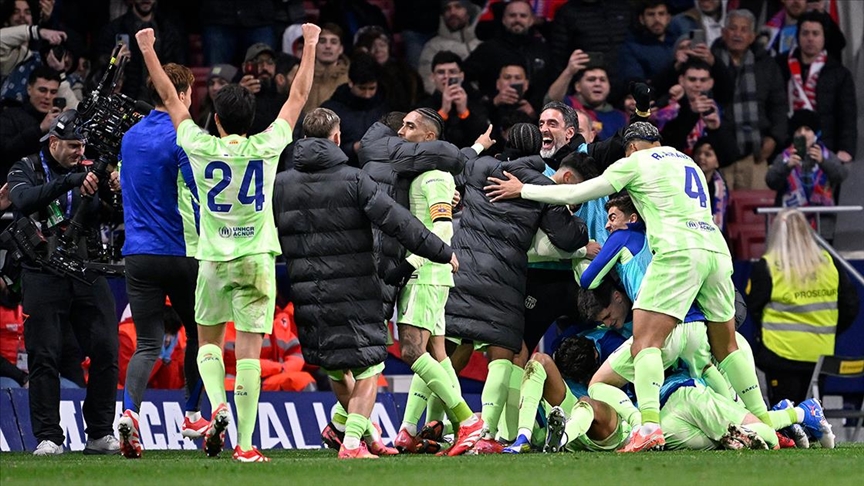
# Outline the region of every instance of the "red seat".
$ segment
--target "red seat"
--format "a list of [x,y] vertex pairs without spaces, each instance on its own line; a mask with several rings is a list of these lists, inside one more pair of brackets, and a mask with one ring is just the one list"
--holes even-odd
[[204,61],[203,40],[201,34],[191,34],[188,36],[189,46],[189,62],[190,66],[204,66]]
[[210,68],[206,67],[192,67],[191,69],[194,77],[194,81],[192,89],[192,104],[190,108],[190,111],[193,117],[197,119],[199,113],[201,102],[202,104],[207,93],[207,84]]
[[742,260],[759,259],[764,253],[766,245],[766,233],[764,224],[746,224],[744,225],[730,226],[730,230],[729,234],[734,258]]
[[774,207],[776,192],[771,190],[740,190],[731,192],[730,199],[729,222],[737,224],[749,224],[758,223],[765,224],[765,216],[756,214],[754,209],[762,207]]

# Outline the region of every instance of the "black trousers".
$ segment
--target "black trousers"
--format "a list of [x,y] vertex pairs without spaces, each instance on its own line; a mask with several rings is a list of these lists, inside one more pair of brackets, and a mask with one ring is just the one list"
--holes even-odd
[[806,398],[811,377],[815,368],[815,362],[809,370],[803,370],[763,369],[765,373],[768,387],[767,393],[769,398],[770,405],[774,405],[781,400],[787,398],[798,404]]
[[118,322],[115,311],[115,301],[105,278],[100,278],[91,286],[71,279],[24,269],[22,278],[23,292],[23,310],[26,315],[24,333],[30,373],[29,388],[30,416],[34,435],[38,441],[47,440],[60,444],[64,442],[59,413],[60,397],[59,368],[64,349],[63,325],[70,325],[83,353],[90,358],[89,380],[83,408],[83,415],[87,425],[86,432],[90,439],[97,439],[113,433],[113,426],[118,375]]
[[152,369],[162,349],[164,331],[163,310],[166,294],[170,299],[172,307],[178,314],[186,330],[187,340],[184,362],[186,385],[187,408],[197,410],[201,392],[200,379],[197,362],[198,338],[194,308],[198,263],[194,258],[154,255],[130,255],[125,258],[126,287],[137,336],[137,348],[128,365],[125,386],[126,392],[133,402],[136,410],[140,407]]
[[529,353],[533,352],[546,332],[554,321],[565,315],[578,320],[578,285],[575,280],[572,271],[568,271],[528,268],[526,290],[524,340]]

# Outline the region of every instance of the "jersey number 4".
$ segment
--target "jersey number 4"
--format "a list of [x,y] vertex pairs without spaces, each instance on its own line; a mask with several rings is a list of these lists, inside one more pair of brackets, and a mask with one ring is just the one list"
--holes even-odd
[[707,196],[700,179],[696,168],[688,166],[684,166],[685,174],[685,179],[684,190],[687,195],[688,196],[693,199],[698,199],[700,206],[704,208],[707,207]]
[[[244,205],[255,204],[255,212],[262,211],[265,200],[263,189],[263,181],[264,171],[263,160],[250,160],[244,174],[237,198],[240,204]],[[220,204],[216,202],[216,197],[228,187],[232,180],[232,171],[230,166],[222,161],[212,161],[205,167],[205,178],[209,180],[216,179],[215,172],[220,172],[220,179],[207,194],[207,207],[212,212],[229,212],[233,205],[229,203]],[[250,195],[250,186],[254,185],[254,190]]]

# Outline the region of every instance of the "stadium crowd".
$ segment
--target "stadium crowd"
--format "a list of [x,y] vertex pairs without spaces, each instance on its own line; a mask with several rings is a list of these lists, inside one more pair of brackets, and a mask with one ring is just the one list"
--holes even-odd
[[[660,0],[197,1],[113,0],[3,0],[0,4],[0,168],[3,211],[39,222],[53,250],[81,207],[91,231],[81,250],[121,235],[129,305],[118,323],[106,277],[87,284],[31,266],[4,266],[0,307],[0,385],[28,387],[37,455],[61,454],[64,440],[59,417],[60,387],[86,387],[87,453],[142,457],[138,411],[148,388],[186,389],[184,437],[203,440],[207,455],[219,455],[229,420],[225,389],[233,389],[239,436],[232,458],[252,463],[270,460],[251,443],[260,391],[332,390],[340,402],[321,439],[343,458],[369,458],[400,453],[503,453],[679,449],[806,447],[811,438],[830,448],[835,439],[818,403],[801,392],[820,354],[833,354],[835,339],[855,320],[859,299],[843,268],[808,239],[814,225],[793,208],[834,205],[857,149],[857,107],[853,75],[840,59],[846,43],[830,1]],[[108,185],[80,169],[92,143],[75,130],[79,108],[116,58],[124,66],[115,91],[154,106],[126,135]],[[730,266],[741,236],[726,224],[733,191],[771,189],[783,211],[776,221],[801,227],[773,229],[746,296],[735,298]],[[414,372],[402,425],[391,448],[369,418],[389,351]],[[481,409],[472,411],[462,396],[458,375],[477,351],[487,359]],[[757,312],[757,340],[749,344],[734,328],[745,300]],[[769,375],[770,411],[756,381],[755,362]],[[536,347],[553,324],[560,333],[549,355]],[[115,389],[124,389],[124,414],[113,431]],[[275,262],[285,262],[290,288],[276,288]],[[672,168],[684,164],[684,179],[669,193]],[[202,394],[210,400],[211,419],[198,411]],[[830,220],[819,231],[831,240]]]

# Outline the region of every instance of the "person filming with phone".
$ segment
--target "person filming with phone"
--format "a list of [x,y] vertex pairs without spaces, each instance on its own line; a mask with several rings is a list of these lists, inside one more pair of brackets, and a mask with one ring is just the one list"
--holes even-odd
[[495,86],[497,92],[488,102],[490,118],[494,126],[500,126],[502,120],[515,112],[521,112],[532,120],[537,120],[537,114],[532,106],[524,97],[530,86],[530,82],[528,72],[524,64],[518,58],[514,58],[501,65]]
[[[812,110],[796,110],[788,122],[792,144],[775,158],[765,177],[766,185],[777,192],[775,204],[784,207],[835,206],[834,191],[848,175],[848,170],[835,153],[827,149],[820,139],[821,127],[819,115]],[[829,241],[833,239],[834,227],[837,215],[821,215],[821,235]],[[810,223],[815,224],[815,216]]]
[[440,51],[432,58],[430,78],[434,87],[434,93],[419,102],[417,107],[427,107],[437,111],[444,121],[443,134],[442,138],[452,143],[458,147],[467,147],[474,143],[478,136],[485,132],[488,122],[487,110],[480,100],[480,94],[469,85],[464,82],[464,73],[462,69],[462,60],[456,53],[449,51]]

